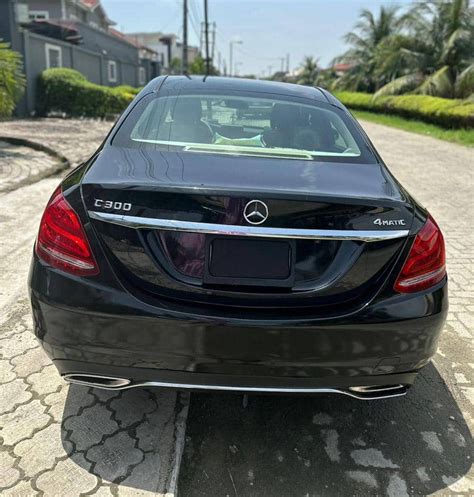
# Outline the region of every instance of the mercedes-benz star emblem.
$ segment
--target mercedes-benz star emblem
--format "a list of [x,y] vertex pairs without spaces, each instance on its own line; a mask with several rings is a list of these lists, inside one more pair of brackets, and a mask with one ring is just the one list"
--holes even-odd
[[257,225],[263,223],[268,217],[268,209],[267,205],[263,202],[259,200],[252,200],[246,204],[243,213],[244,217],[249,224]]

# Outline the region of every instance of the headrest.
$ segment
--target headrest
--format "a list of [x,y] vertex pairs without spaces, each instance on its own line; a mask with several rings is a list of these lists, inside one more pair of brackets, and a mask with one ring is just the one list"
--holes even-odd
[[300,120],[300,107],[296,105],[286,104],[280,104],[278,103],[273,106],[271,113],[270,123],[272,129],[286,129],[294,127],[298,125]]
[[330,120],[324,110],[314,108],[310,110],[309,116],[309,120],[311,128],[318,132],[323,146],[327,148],[328,147],[333,147],[335,143],[335,134],[334,130],[331,125]]
[[173,111],[173,121],[183,123],[194,123],[199,121],[202,117],[202,113],[201,100],[198,98],[194,98],[184,97],[182,98],[178,97],[175,104]]

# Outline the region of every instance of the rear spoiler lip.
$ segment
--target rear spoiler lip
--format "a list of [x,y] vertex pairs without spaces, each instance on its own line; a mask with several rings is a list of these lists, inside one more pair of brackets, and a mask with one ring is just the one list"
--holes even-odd
[[409,230],[337,230],[280,228],[256,226],[245,226],[195,222],[169,219],[141,217],[99,212],[95,211],[88,211],[88,215],[92,219],[135,229],[148,229],[231,236],[244,236],[270,238],[277,238],[323,240],[337,240],[342,241],[347,240],[369,242],[374,242],[393,239],[406,238],[409,234]]

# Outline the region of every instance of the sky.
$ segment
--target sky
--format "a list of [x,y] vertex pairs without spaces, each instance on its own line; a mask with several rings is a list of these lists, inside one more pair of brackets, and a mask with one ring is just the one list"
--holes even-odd
[[[349,0],[208,0],[209,8],[209,21],[217,23],[216,40],[215,63],[217,63],[217,53],[221,52],[221,60],[228,64],[229,54],[229,41],[234,40],[241,40],[243,44],[234,44],[234,69],[240,74],[254,74],[258,76],[264,76],[281,68],[281,58],[290,53],[290,70],[299,67],[305,55],[317,57],[321,67],[327,67],[334,57],[343,53],[346,47],[342,39],[343,35],[351,30],[361,9],[366,8],[377,12],[381,5],[398,5],[405,6],[413,2],[409,0]],[[175,33],[182,37],[182,0],[102,0],[103,5],[111,19],[117,23],[117,28],[125,32],[144,31],[158,31]],[[190,13],[189,32],[189,45],[199,45],[200,24],[204,17],[203,8],[203,0],[188,0]]]

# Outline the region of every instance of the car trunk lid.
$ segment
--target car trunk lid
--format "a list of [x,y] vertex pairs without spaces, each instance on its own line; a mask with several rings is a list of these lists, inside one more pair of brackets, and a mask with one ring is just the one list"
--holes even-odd
[[[177,153],[110,147],[100,155],[83,180],[82,187],[83,199],[91,221],[103,244],[111,263],[126,285],[151,299],[155,296],[176,299],[195,304],[265,308],[336,306],[344,303],[346,309],[361,305],[380,288],[401,252],[413,219],[413,209],[400,187],[383,166],[376,164],[351,164],[267,158],[235,157],[188,153]],[[245,217],[256,205],[269,217],[257,224]]]

